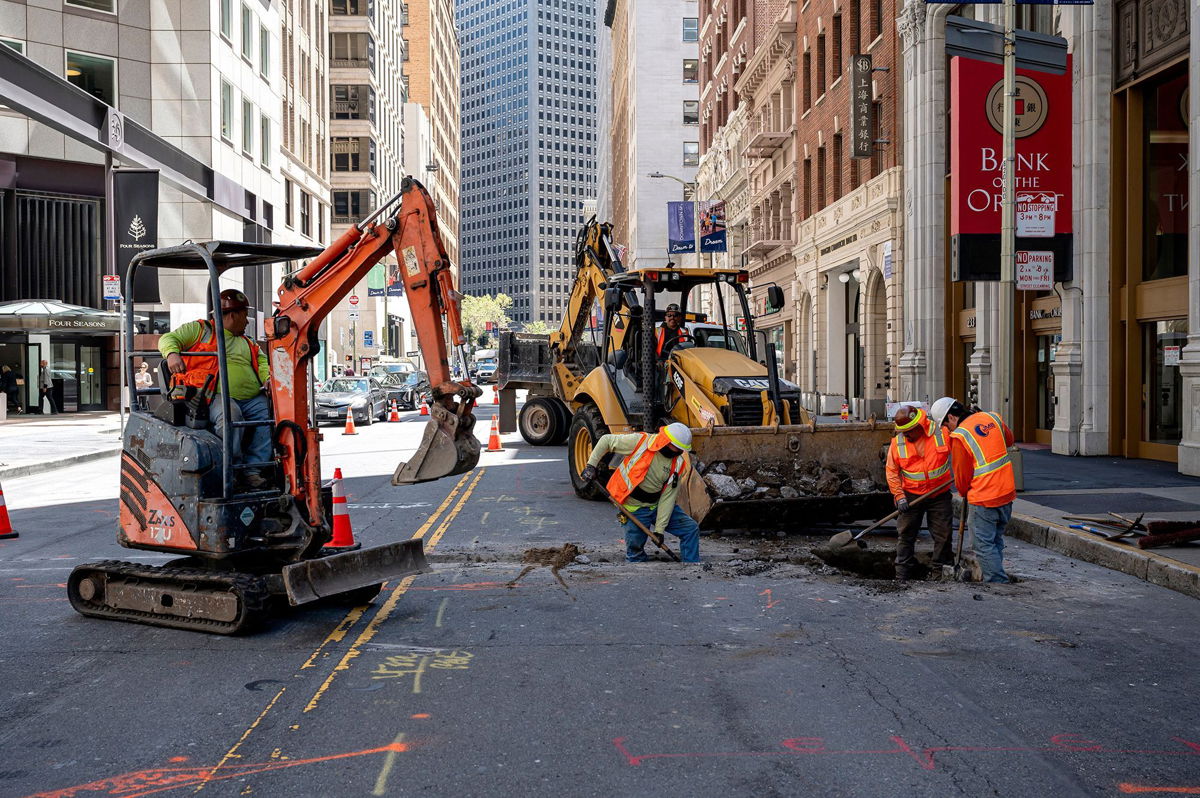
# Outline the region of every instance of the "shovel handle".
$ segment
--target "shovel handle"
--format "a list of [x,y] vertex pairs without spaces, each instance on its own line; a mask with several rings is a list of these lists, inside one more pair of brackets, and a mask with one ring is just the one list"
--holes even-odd
[[680,558],[668,547],[664,539],[655,532],[644,525],[633,515],[615,500],[603,485],[597,482],[596,486],[605,497],[611,503],[616,507],[644,534],[662,550],[674,561],[679,562]]
[[[862,530],[853,536],[852,540],[857,540],[869,532],[888,522],[897,518],[900,514],[900,510],[897,509],[888,515]],[[940,490],[919,496],[909,503],[910,509],[921,503],[926,499],[940,494],[945,492],[950,488],[948,486]]]

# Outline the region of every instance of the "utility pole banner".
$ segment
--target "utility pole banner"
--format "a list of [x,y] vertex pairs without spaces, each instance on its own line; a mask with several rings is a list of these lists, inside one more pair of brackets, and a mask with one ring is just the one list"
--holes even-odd
[[695,228],[695,202],[668,202],[668,254],[696,253]]
[[727,252],[727,242],[726,203],[722,200],[699,201],[699,220],[700,252]]
[[[952,278],[956,280],[998,280],[1000,272],[1000,239],[1004,177],[1002,126],[1004,107],[1002,65],[955,56],[951,61],[951,200],[950,221]],[[1017,69],[1015,103],[1016,121],[1015,186],[1016,193],[1017,251],[1052,252],[1055,281],[1071,280],[1072,220],[1072,107],[1070,57],[1064,75]]]
[[400,297],[404,295],[403,281],[399,278],[398,264],[378,263],[368,273],[368,296],[383,296],[385,292],[384,287],[386,282],[387,288],[387,297]]
[[[158,218],[159,174],[157,170],[134,169],[112,169],[113,234],[115,246],[115,268],[123,283],[130,263],[138,253],[158,247]],[[134,287],[124,286],[123,294],[128,302],[140,303],[156,303],[160,301],[157,269],[145,267],[137,270]]]

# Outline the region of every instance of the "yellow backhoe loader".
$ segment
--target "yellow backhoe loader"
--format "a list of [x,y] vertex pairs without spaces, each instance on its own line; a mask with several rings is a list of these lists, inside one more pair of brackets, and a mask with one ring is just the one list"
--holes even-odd
[[[801,405],[799,387],[779,377],[774,348],[755,332],[747,298],[748,272],[734,268],[654,268],[625,270],[611,244],[611,225],[591,221],[583,228],[576,245],[576,280],[560,329],[548,335],[505,333],[501,336],[499,374],[502,431],[518,427],[526,441],[537,446],[566,442],[568,467],[576,494],[589,499],[602,499],[596,485],[580,478],[595,442],[603,434],[653,429],[677,420],[692,427],[695,464],[683,494],[688,511],[707,529],[751,529],[787,525],[808,525],[876,515],[891,509],[880,454],[892,433],[890,425],[871,422],[819,425]],[[685,320],[680,342],[660,357],[659,329],[667,303],[679,304]],[[530,392],[518,419],[515,413],[515,392],[520,387]],[[769,305],[782,306],[782,291],[773,285],[767,291]],[[692,309],[706,292],[713,316]],[[745,320],[745,335],[730,323],[736,316]],[[608,480],[603,468],[599,482]]]

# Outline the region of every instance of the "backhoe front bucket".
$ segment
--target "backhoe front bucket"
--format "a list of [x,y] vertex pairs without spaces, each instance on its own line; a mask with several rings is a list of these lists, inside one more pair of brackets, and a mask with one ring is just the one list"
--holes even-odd
[[435,402],[430,405],[431,416],[426,426],[421,445],[411,459],[398,465],[392,479],[392,485],[416,484],[470,471],[477,465],[480,453],[480,444],[473,434],[474,416],[469,414],[464,417],[462,423],[457,415],[439,403]]
[[841,520],[879,517],[892,509],[892,500],[886,484],[884,457],[893,428],[891,424],[853,423],[767,427],[717,427],[693,430],[693,452],[696,468],[690,471],[681,491],[683,506],[704,529],[788,529],[799,532],[808,527]]
[[290,604],[295,606],[385,582],[432,571],[424,555],[422,539],[404,541],[301,561],[284,567],[282,574],[283,584]]

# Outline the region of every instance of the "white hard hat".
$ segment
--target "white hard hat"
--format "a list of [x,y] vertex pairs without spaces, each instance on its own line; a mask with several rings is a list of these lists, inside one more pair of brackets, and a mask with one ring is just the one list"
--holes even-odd
[[930,408],[929,414],[934,425],[938,427],[942,425],[947,414],[956,402],[955,398],[949,397],[942,397],[935,401]]
[[675,446],[683,451],[691,451],[692,433],[690,428],[680,422],[676,422],[663,427],[662,431],[666,436]]

